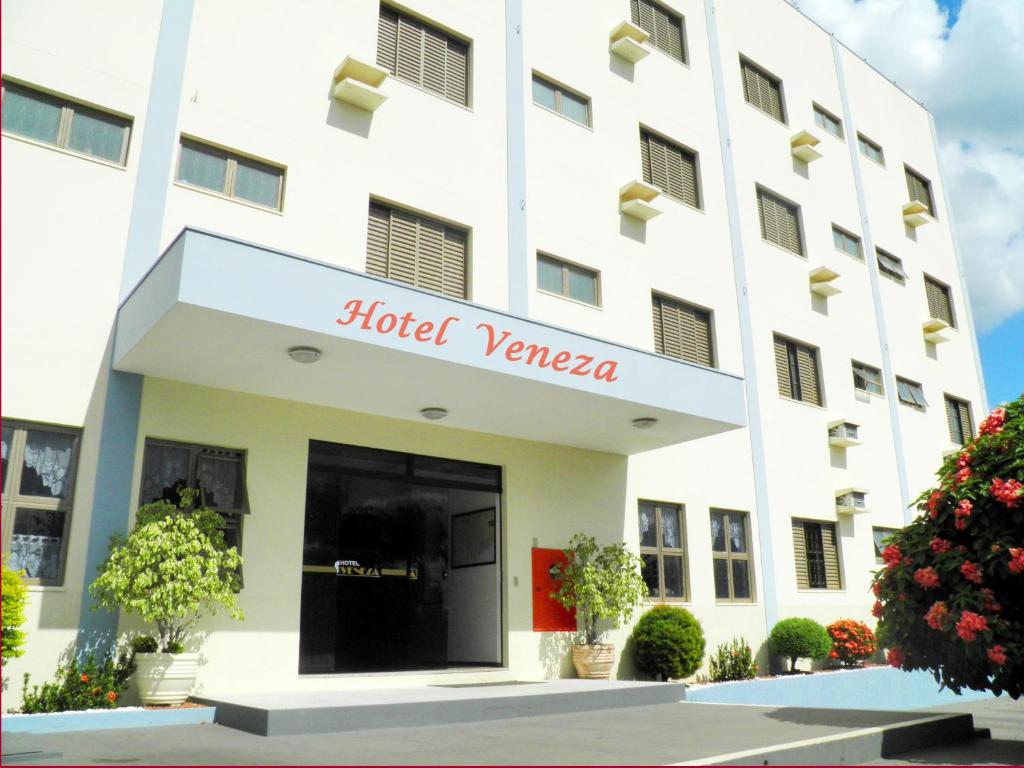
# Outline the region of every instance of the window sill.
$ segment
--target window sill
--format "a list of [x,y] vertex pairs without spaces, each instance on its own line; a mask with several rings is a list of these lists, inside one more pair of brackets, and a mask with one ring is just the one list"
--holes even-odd
[[778,244],[768,240],[762,236],[762,243],[766,244],[778,250],[788,254],[802,259],[805,261],[809,261],[808,256],[802,253],[793,251]]
[[744,99],[745,104],[746,104],[760,114],[769,117],[774,122],[781,126],[788,128],[789,124],[786,120],[780,120],[774,117],[773,115],[748,101]]
[[716,606],[722,607],[729,606],[734,606],[749,607],[759,605],[755,600],[735,599],[725,599],[716,597],[715,602]]
[[[871,397],[882,399],[886,399],[884,393],[876,393],[861,389],[855,387],[855,396],[859,396],[856,398],[864,402],[869,402]],[[862,396],[866,396],[869,400],[864,400]]]
[[121,171],[127,171],[126,164],[122,164],[100,158],[29,138],[5,131],[3,131],[1,136],[23,143],[56,152],[60,154],[85,160],[102,166]]
[[279,216],[283,216],[283,210],[273,208],[250,202],[240,198],[234,197],[205,188],[192,185],[176,180],[174,186],[207,195],[211,197],[230,202],[267,213]]
[[826,406],[813,403],[784,396],[785,395],[779,395],[779,399],[788,402],[802,405],[823,411],[827,410]]
[[593,304],[580,300],[575,299],[571,297],[537,288],[537,292],[540,294],[563,300],[593,310],[602,311],[602,306],[598,304]]
[[923,413],[926,412],[926,407],[917,405],[918,404],[904,402],[903,400],[898,401],[900,405],[907,407],[915,411]]
[[674,197],[670,195],[665,191],[658,188],[660,192],[660,199],[664,199],[681,206],[692,211],[702,214],[702,215],[706,213],[704,209]]
[[826,587],[827,588],[798,588],[796,593],[801,594],[846,594],[847,590],[844,588],[831,589]]
[[884,162],[880,162],[860,152],[860,156],[866,160],[883,169],[887,168]]
[[64,586],[35,584],[25,584],[26,590],[29,592],[43,592],[62,593],[66,593],[68,589]]
[[657,53],[674,63],[683,67],[687,70],[692,70],[688,60],[679,60],[654,45],[649,38],[645,44],[650,51]]
[[840,253],[861,263],[866,263],[864,257],[851,254],[847,251],[836,248],[834,248],[834,252]]
[[425,88],[401,77],[396,74],[389,72],[389,77],[394,81],[410,88],[438,99],[446,103],[472,114],[474,111],[472,107],[468,105],[463,105],[436,92]]
[[590,125],[581,123],[557,111],[536,102],[532,102],[534,106],[548,113],[558,117],[578,127],[583,128],[593,133],[595,129]]

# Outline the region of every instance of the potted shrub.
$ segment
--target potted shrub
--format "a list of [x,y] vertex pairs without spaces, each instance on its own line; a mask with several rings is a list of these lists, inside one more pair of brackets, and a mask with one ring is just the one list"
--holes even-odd
[[640,671],[649,677],[660,679],[681,679],[693,675],[702,663],[705,647],[705,638],[700,624],[687,609],[665,605],[657,605],[641,617],[633,631],[637,666]]
[[[627,550],[625,543],[610,544],[599,548],[594,538],[579,532],[570,539],[569,548],[565,550],[566,562],[554,565],[554,576],[560,588],[550,596],[567,609],[575,609],[579,625],[582,643],[574,644],[572,652],[573,663],[580,678],[605,679],[609,677],[614,660],[614,645],[600,642],[607,626],[617,628],[628,619],[649,591],[640,573],[641,563],[640,558]],[[606,622],[605,626],[599,628],[599,622]]]
[[137,614],[145,621],[156,625],[156,638],[136,638],[133,644],[137,669],[134,677],[143,704],[180,704],[187,698],[198,672],[199,654],[185,652],[185,642],[200,619],[226,608],[234,619],[242,620],[243,616],[236,603],[235,595],[239,587],[241,559],[235,547],[226,547],[221,529],[224,520],[215,511],[204,508],[192,509],[195,490],[182,490],[179,507],[162,500],[139,508],[134,528],[127,537],[113,536],[110,556],[100,569],[100,574],[88,589],[99,607]]
[[796,672],[796,665],[799,658],[820,659],[825,658],[832,646],[831,637],[823,626],[808,618],[787,618],[776,623],[769,636],[769,642],[773,652],[790,660],[790,673]]

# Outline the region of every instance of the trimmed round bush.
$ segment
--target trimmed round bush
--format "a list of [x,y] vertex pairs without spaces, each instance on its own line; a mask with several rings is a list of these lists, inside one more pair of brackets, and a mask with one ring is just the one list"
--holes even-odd
[[687,609],[659,604],[642,616],[634,629],[632,637],[635,645],[637,667],[646,677],[667,679],[671,678],[680,679],[693,675],[702,663],[705,647],[705,638],[700,624]]
[[770,646],[773,652],[790,660],[791,664],[790,671],[795,671],[797,660],[801,658],[820,659],[827,656],[832,647],[832,640],[824,626],[808,618],[787,618],[776,623],[769,636]]
[[829,653],[829,658],[840,662],[843,666],[850,667],[859,666],[866,659],[874,655],[878,648],[877,639],[872,631],[865,623],[852,619],[841,619],[832,623],[826,628],[832,640],[832,648]]

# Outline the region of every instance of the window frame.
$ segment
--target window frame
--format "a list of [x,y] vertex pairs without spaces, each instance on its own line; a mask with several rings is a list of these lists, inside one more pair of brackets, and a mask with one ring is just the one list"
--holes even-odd
[[[641,504],[654,506],[656,526],[655,532],[657,545],[653,547],[640,544],[638,550],[640,555],[657,555],[659,595],[648,595],[650,601],[660,603],[688,603],[692,601],[691,584],[690,585],[685,515],[685,505],[677,503],[656,501],[648,499],[639,499],[637,504],[638,522]],[[674,597],[665,596],[665,578],[664,555],[681,557],[682,567],[682,596]],[[677,548],[665,547],[663,543],[662,507],[674,509],[678,514],[681,546]]]
[[[657,351],[659,340],[664,350],[664,340],[657,339],[657,329],[653,327],[653,317],[652,321],[652,330],[655,336],[655,353],[673,360],[679,360],[691,364],[711,368],[718,368],[715,312],[710,308],[680,299],[676,297],[656,290],[651,290],[652,304],[656,300],[661,303],[662,311],[665,302],[677,305],[682,308],[691,310],[697,313],[703,313],[707,315],[709,356],[710,360],[706,363],[696,360],[691,360],[683,356],[677,356]],[[664,336],[664,322],[662,322],[662,336]]]
[[[881,145],[859,132],[857,134],[859,154],[884,168],[886,167],[884,151]],[[877,153],[878,158],[873,157],[866,149],[873,149]]]
[[[667,199],[699,211],[704,211],[704,197],[702,183],[702,172],[700,154],[690,147],[651,128],[642,122],[639,126],[639,131],[641,146],[641,177],[644,181],[659,189],[662,195]],[[676,196],[653,182],[653,168],[649,168],[643,161],[644,150],[645,146],[650,161],[650,137],[665,144],[667,149],[677,150],[682,156],[688,156],[692,160],[694,177],[694,202]],[[649,175],[651,180],[646,180]]]
[[[864,263],[865,259],[862,239],[858,236],[847,230],[833,223],[831,227],[833,235],[833,241],[834,249],[860,261]],[[856,255],[845,248],[839,248],[836,244],[836,236],[842,237],[844,244],[847,240],[856,244]]]
[[[918,382],[903,377],[897,376],[896,381],[898,402],[919,411],[925,411],[928,406],[928,402],[924,395],[923,389],[923,385]],[[911,394],[909,399],[905,398],[902,389],[904,386]],[[920,394],[920,403],[914,395],[915,391]]]
[[[885,389],[883,375],[881,369],[859,361],[852,358],[851,363],[851,369],[853,377],[855,391],[863,392],[870,395],[881,397],[885,397]],[[858,377],[864,380],[867,386],[863,387],[858,386],[857,381]],[[872,383],[876,384],[878,391],[873,391],[870,387]],[[873,382],[871,377],[877,378],[877,383]]]
[[[783,79],[779,77],[741,53],[739,57],[741,66],[741,90],[745,102],[764,115],[785,126],[789,126]],[[770,112],[764,109],[759,105],[749,100],[744,69],[747,65],[753,70],[778,87],[779,102],[781,118],[777,118]]]
[[[783,399],[816,407],[824,408],[826,402],[823,377],[823,369],[819,347],[797,340],[779,333],[773,333],[773,355],[775,342],[782,341],[786,348],[786,355],[789,374],[791,396],[786,396],[780,392],[779,396]],[[799,375],[799,359],[798,352],[801,347],[811,353],[814,361],[814,373],[820,402],[816,402],[803,398],[803,390]],[[782,389],[778,385],[776,389]]]
[[[845,130],[842,119],[820,105],[816,102],[812,102],[812,110],[814,114],[814,121],[816,126],[820,127],[835,138],[845,142]],[[817,119],[819,115],[824,118],[823,122],[830,120],[834,122],[838,129],[838,133],[832,130]]]
[[932,312],[931,302],[928,296],[928,290],[930,286],[938,290],[944,295],[949,313],[949,327],[955,329],[958,327],[951,286],[925,273],[923,276],[925,289],[926,299],[930,318],[945,320]]
[[[880,275],[901,286],[905,286],[906,282],[909,277],[903,267],[903,260],[887,251],[876,247],[876,262]],[[898,270],[885,264],[885,259],[893,260]]]
[[678,22],[680,41],[680,51],[681,57],[677,58],[664,48],[658,45],[658,36],[656,30],[652,31],[643,27],[640,22],[642,16],[637,8],[637,18],[633,22],[632,10],[634,2],[630,2],[631,12],[631,22],[649,34],[647,43],[650,48],[689,68],[689,50],[685,17],[683,14],[655,0],[645,0],[658,8],[664,13]]
[[[592,129],[592,101],[590,97],[574,89],[568,87],[534,70],[531,79],[531,100],[534,105],[546,111],[554,113],[577,125]],[[561,110],[563,94],[568,94],[583,102],[586,109],[586,122],[580,122]],[[532,86],[536,81],[554,90],[555,106],[552,108],[538,102],[533,96]]]
[[[797,580],[797,592],[845,592],[846,585],[844,577],[842,549],[838,525],[835,521],[794,517],[790,524],[799,523],[803,537],[804,551],[804,563],[807,574],[807,588],[799,585],[799,572],[795,567],[796,553],[794,549],[794,569]],[[824,586],[815,586],[811,578],[812,565],[808,543],[808,529],[809,525],[816,532],[821,543],[821,575],[824,579]],[[831,536],[835,552],[835,559],[837,586],[833,587],[828,587],[828,554],[824,547],[824,531],[826,527],[831,529]]]
[[[6,100],[7,92],[11,91],[25,97],[49,104],[60,109],[60,113],[56,141],[50,142],[5,129],[1,130],[3,135],[25,142],[49,148],[111,166],[121,168],[126,168],[134,121],[132,117],[109,110],[87,104],[71,98],[46,91],[17,80],[9,80],[5,75],[0,82],[0,103]],[[123,130],[119,160],[112,160],[102,156],[76,150],[70,147],[72,123],[75,113],[117,123]]]
[[[273,163],[184,134],[179,137],[175,170],[174,183],[179,186],[254,207],[260,210],[283,213],[285,185],[287,170],[286,166]],[[225,181],[223,189],[219,190],[199,185],[181,179],[181,164],[186,146],[195,151],[221,157],[226,160]],[[242,165],[253,166],[260,170],[277,172],[278,176],[276,208],[234,194],[238,166],[240,161]]]
[[[52,579],[24,577],[23,582],[28,586],[42,588],[64,586],[78,472],[83,430],[79,428],[15,419],[4,418],[3,426],[12,430],[11,444],[8,459],[8,471],[3,480],[2,499],[3,535],[3,551],[5,558],[10,556],[17,511],[21,509],[64,513],[64,518],[62,531],[60,561],[57,577]],[[74,437],[68,475],[68,489],[63,499],[25,494],[20,493],[20,483],[24,466],[24,455],[28,431],[57,433]]]
[[[926,205],[928,214],[934,219],[938,219],[936,208],[936,201],[931,180],[904,163],[905,178],[908,188],[908,197],[911,202],[916,201]],[[928,199],[927,201],[914,197],[910,192],[910,181],[911,177],[926,189]]]
[[[712,507],[709,511],[709,527],[711,517],[717,514],[724,515],[724,536],[726,548],[723,552],[715,550],[713,535],[711,539],[712,565],[712,585],[714,589],[714,560],[726,560],[727,568],[729,591],[729,597],[719,597],[716,589],[715,594],[715,603],[727,603],[752,604],[756,603],[756,581],[754,569],[753,544],[751,537],[750,514],[743,511]],[[745,598],[735,598],[735,592],[732,562],[735,560],[747,560],[748,587],[749,597]],[[729,518],[734,515],[739,516],[743,521],[747,552],[743,553],[732,552],[731,538],[729,531],[731,527]]]
[[[757,209],[759,230],[762,241],[796,256],[804,259],[808,258],[806,251],[807,247],[802,216],[802,209],[800,204],[783,196],[760,184],[755,184],[756,197],[755,201]],[[776,205],[781,203],[783,207],[792,208],[795,220],[798,250],[793,250],[785,245],[771,240],[767,236],[768,229],[765,222],[762,198],[770,198]]]
[[[973,436],[975,428],[970,401],[949,394],[944,392],[944,404],[946,412],[948,435],[952,444],[962,446],[966,445]],[[959,441],[953,431],[953,421],[951,417],[951,408],[955,404],[956,421],[959,431]],[[961,408],[967,411],[968,422],[965,429],[962,418]]]
[[[537,287],[538,292],[551,296],[568,300],[588,307],[601,309],[601,290],[600,271],[585,266],[571,261],[554,256],[548,252],[536,251],[537,273]],[[572,270],[588,273],[592,276],[594,284],[594,292],[595,302],[591,303],[574,297],[569,294],[569,275]],[[561,275],[562,293],[556,293],[540,287],[539,280],[539,265],[542,260],[553,263],[561,269]]]
[[873,548],[875,551],[875,562],[881,565],[884,561],[881,556],[881,552],[883,548],[878,545],[882,542],[875,539],[876,532],[885,532],[885,534],[882,538],[895,533],[900,529],[896,528],[891,528],[883,526],[872,526],[872,536]]

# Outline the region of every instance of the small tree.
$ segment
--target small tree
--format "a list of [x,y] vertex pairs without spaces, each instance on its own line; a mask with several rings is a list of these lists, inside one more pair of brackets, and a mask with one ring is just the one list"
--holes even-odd
[[790,672],[795,671],[798,658],[820,659],[825,658],[832,645],[831,638],[823,626],[808,618],[788,618],[777,622],[770,633],[769,640],[773,652],[790,660]]
[[925,669],[933,673],[937,681],[958,693],[964,688],[1006,693],[1017,699],[1024,691],[1024,450],[1024,397],[995,411],[981,423],[977,437],[968,441],[961,451],[944,462],[940,470],[938,487],[925,491],[917,501],[921,514],[908,526],[892,535],[882,555],[886,566],[876,574],[872,588],[877,598],[873,612],[880,619],[878,631],[893,666],[907,670]]
[[680,679],[691,676],[701,665],[705,648],[705,639],[701,625],[687,609],[665,605],[657,605],[641,617],[633,632],[637,665],[640,671],[652,678]]
[[[25,633],[20,629],[25,619],[25,608],[27,600],[27,590],[21,578],[22,571],[12,571],[3,561],[2,566],[2,627],[0,627],[0,640],[2,640],[2,666],[6,667],[9,660],[24,654]],[[7,679],[3,678],[3,688],[6,689]]]
[[865,623],[851,619],[840,619],[830,625],[826,628],[832,640],[832,648],[828,654],[829,658],[840,662],[843,666],[850,667],[859,666],[866,659],[871,657],[877,650],[877,640],[871,629]]
[[189,632],[203,616],[215,614],[221,609],[227,609],[232,617],[239,620],[244,618],[236,603],[235,596],[239,583],[239,570],[242,562],[235,547],[226,547],[220,528],[224,522],[218,513],[208,509],[190,509],[194,491],[184,491],[178,507],[163,500],[139,508],[135,526],[127,538],[116,536],[111,540],[112,551],[89,590],[96,602],[95,606],[113,610],[122,609],[156,625],[160,651],[174,652],[181,647]]
[[557,572],[555,578],[561,582],[558,590],[550,596],[567,609],[575,609],[581,623],[585,645],[596,645],[604,632],[598,630],[598,622],[605,619],[616,629],[631,617],[634,610],[649,592],[641,574],[642,562],[638,556],[628,551],[622,542],[599,548],[594,538],[578,532],[570,541],[568,549],[564,550],[566,562],[556,565]]

